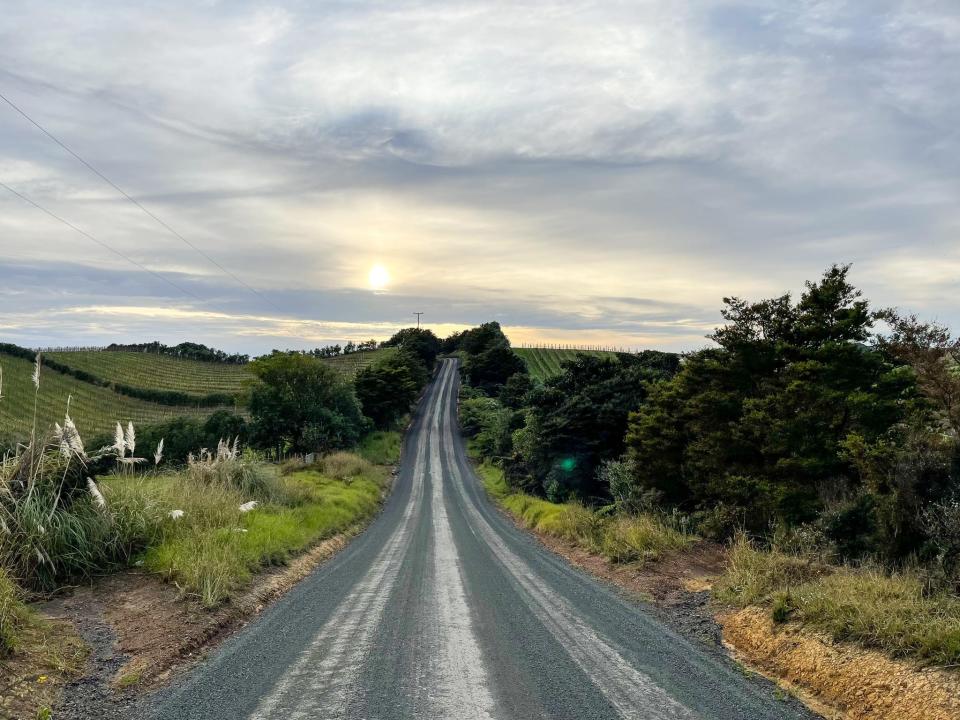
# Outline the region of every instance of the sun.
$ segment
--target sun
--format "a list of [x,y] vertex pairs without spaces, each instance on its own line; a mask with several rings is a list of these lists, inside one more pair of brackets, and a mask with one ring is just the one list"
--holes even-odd
[[372,266],[368,274],[368,283],[371,289],[376,290],[384,290],[390,281],[390,275],[386,268],[383,265],[377,264]]

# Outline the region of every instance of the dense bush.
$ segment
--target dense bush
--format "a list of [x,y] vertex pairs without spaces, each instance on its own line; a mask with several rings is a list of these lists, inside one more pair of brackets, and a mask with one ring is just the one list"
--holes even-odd
[[610,497],[610,487],[598,473],[601,463],[618,458],[625,449],[624,440],[629,414],[642,406],[650,383],[665,377],[657,362],[651,369],[645,357],[625,354],[616,359],[580,354],[575,361],[564,363],[562,373],[547,380],[542,389],[528,394],[529,407],[526,414],[527,436],[523,445],[506,466],[508,476],[517,486],[538,487],[552,499],[561,500],[571,496],[587,499]]
[[832,267],[818,283],[810,283],[796,304],[788,295],[753,303],[736,298],[726,299],[723,313],[728,324],[711,335],[718,347],[689,355],[675,379],[655,386],[649,399],[631,419],[627,440],[638,491],[654,491],[668,503],[696,513],[715,513],[722,507],[731,519],[761,533],[776,519],[794,524],[813,521],[830,512],[829,528],[839,543],[846,542],[845,554],[859,554],[871,547],[897,557],[919,546],[916,516],[922,494],[938,496],[949,483],[947,467],[927,432],[911,437],[910,427],[923,420],[924,405],[918,396],[914,374],[873,342],[872,327],[880,317],[847,281],[847,267]]
[[419,328],[407,328],[399,331],[387,341],[381,343],[381,347],[396,347],[418,358],[428,373],[432,371],[442,343],[430,330]]
[[252,443],[280,454],[290,452],[299,453],[320,452],[353,447],[370,427],[371,421],[364,417],[352,385],[322,361],[307,355],[283,353],[274,353],[251,362],[251,369],[259,381],[251,390],[250,407],[252,418],[250,431]]
[[428,378],[427,370],[420,357],[405,348],[379,362],[361,369],[354,378],[354,386],[364,414],[373,421],[376,427],[383,429],[391,426],[408,412]]

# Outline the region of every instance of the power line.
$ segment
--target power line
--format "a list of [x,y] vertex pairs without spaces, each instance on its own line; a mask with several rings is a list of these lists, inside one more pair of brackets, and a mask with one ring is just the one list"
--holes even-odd
[[218,262],[212,257],[194,244],[139,202],[87,161],[50,132],[4,95],[0,92],[0,98],[23,117],[58,145],[157,223],[228,276],[277,310],[282,310],[275,303]]
[[126,255],[73,224],[2,182],[0,182],[0,186],[30,205],[63,224],[126,261],[164,282],[184,294],[203,302],[203,298],[177,284]]

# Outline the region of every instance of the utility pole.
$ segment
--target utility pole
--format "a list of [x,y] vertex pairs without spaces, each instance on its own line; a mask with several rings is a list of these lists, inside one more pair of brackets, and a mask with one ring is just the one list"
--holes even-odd
[[414,312],[414,313],[417,317],[417,329],[421,328],[420,327],[420,317],[425,313],[421,312]]

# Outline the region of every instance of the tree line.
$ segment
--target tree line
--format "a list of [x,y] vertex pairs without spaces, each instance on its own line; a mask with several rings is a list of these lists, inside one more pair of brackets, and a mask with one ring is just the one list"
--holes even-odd
[[795,298],[788,294],[755,302],[732,296],[723,300],[724,325],[709,336],[715,346],[680,356],[653,352],[604,358],[582,356],[565,364],[561,374],[538,385],[524,371],[474,376],[469,368],[483,356],[467,350],[463,371],[470,386],[461,405],[463,428],[480,454],[501,464],[511,486],[558,501],[575,499],[631,512],[664,508],[685,514],[699,533],[722,540],[741,528],[760,538],[778,532],[800,532],[847,562],[875,558],[892,565],[919,560],[943,575],[944,582],[960,583],[960,342],[945,327],[890,310],[873,308],[848,279],[849,266],[833,266]]

